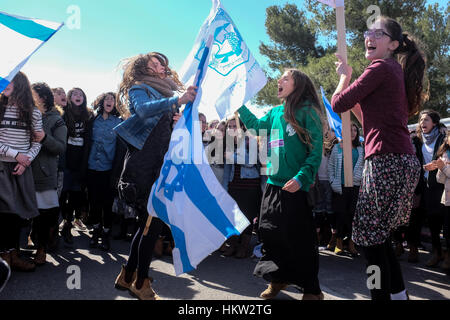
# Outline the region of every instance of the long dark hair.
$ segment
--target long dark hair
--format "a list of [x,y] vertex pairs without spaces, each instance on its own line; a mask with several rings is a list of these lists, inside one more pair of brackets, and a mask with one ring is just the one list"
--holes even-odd
[[[75,136],[76,134],[75,127],[75,123],[79,121],[86,123],[90,117],[90,114],[87,108],[87,100],[86,95],[82,89],[78,88],[73,88],[68,92],[67,97],[68,102],[66,107],[64,110],[64,117],[68,130],[69,136]],[[73,105],[72,100],[71,102],[71,97],[75,90],[81,91],[84,99],[82,105],[78,106]]]
[[360,130],[357,124],[353,122],[352,121],[351,126],[356,128],[357,132],[357,135],[353,141],[352,139],[352,144],[353,148],[358,148],[356,147],[361,146],[360,137]]
[[284,118],[295,130],[300,140],[310,148],[312,148],[312,144],[310,135],[308,131],[299,125],[295,117],[295,113],[298,109],[303,107],[303,103],[307,101],[312,102],[312,107],[316,109],[320,119],[322,119],[320,108],[320,100],[318,99],[317,92],[312,82],[308,76],[302,72],[296,69],[287,69],[286,71],[291,75],[294,81],[294,91],[284,100],[285,106]]
[[37,93],[39,97],[43,100],[45,111],[45,112],[49,111],[55,107],[54,100],[54,96],[52,90],[47,84],[43,82],[38,82],[40,83],[36,83],[32,84],[31,89]]
[[19,118],[25,125],[25,127],[29,134],[30,138],[30,148],[33,139],[32,126],[33,111],[35,107],[33,100],[32,93],[29,80],[25,74],[21,72],[18,72],[12,81],[14,87],[13,91],[9,97],[7,97],[0,93],[0,122],[3,120],[7,105],[12,105],[17,107],[19,111]]
[[104,102],[107,96],[111,95],[114,99],[114,107],[110,113],[112,115],[118,117],[120,117],[120,113],[118,111],[116,107],[116,94],[112,92],[108,92],[102,94],[96,98],[92,105],[93,109],[97,111],[97,115],[102,115],[104,111]]
[[379,18],[384,25],[393,40],[398,40],[399,45],[394,52],[394,56],[401,65],[404,72],[404,78],[409,110],[409,116],[416,115],[422,107],[423,103],[428,97],[427,90],[424,91],[423,82],[426,65],[426,59],[424,54],[415,38],[406,32],[403,32],[402,28],[398,22],[391,18],[383,16]]

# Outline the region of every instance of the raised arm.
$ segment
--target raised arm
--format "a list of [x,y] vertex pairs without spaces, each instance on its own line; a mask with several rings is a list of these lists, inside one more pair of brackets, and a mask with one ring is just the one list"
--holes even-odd
[[257,131],[257,132],[259,136],[259,130],[263,129],[268,130],[270,130],[272,126],[271,117],[271,112],[270,112],[266,115],[260,119],[258,119],[244,104],[238,111],[241,119],[245,125],[247,129],[253,129]]
[[387,73],[387,66],[381,60],[377,60],[367,67],[361,76],[347,88],[345,88],[350,80],[347,76],[341,74],[339,84],[332,98],[331,104],[334,112],[341,113],[345,112],[355,107],[360,102],[377,88],[385,78]]

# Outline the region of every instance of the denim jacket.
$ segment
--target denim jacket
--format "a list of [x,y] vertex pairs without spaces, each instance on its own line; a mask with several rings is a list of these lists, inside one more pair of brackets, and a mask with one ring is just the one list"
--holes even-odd
[[[260,172],[258,164],[250,164],[249,154],[248,150],[245,154],[245,164],[241,164],[240,177],[242,179],[254,179],[260,177]],[[224,164],[224,174],[222,182],[224,189],[228,191],[228,187],[229,183],[233,180],[234,176],[235,164]],[[234,153],[234,163],[237,163],[237,153]]]
[[146,140],[163,115],[168,112],[173,112],[172,106],[178,102],[178,97],[174,96],[174,97],[167,98],[151,87],[145,84],[141,84],[130,87],[129,94],[129,108],[131,115],[128,119],[124,121],[114,128],[115,132],[128,143],[140,150],[142,149]]

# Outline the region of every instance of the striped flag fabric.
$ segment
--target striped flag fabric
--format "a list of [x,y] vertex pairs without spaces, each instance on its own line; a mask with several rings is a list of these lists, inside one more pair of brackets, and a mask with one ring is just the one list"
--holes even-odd
[[316,0],[327,5],[333,8],[342,7],[344,7],[344,0]]
[[27,18],[9,14],[4,12],[0,12],[0,38],[3,44],[7,44],[1,49],[0,64],[0,93],[7,87],[14,77],[21,69],[33,54],[57,32],[62,27],[64,23],[59,23],[37,19]]
[[[240,235],[250,223],[235,202],[218,181],[208,162],[202,142],[202,137],[198,115],[199,105],[209,98],[211,108],[219,108],[218,113],[224,116],[233,112],[253,97],[265,84],[268,79],[259,77],[259,66],[251,55],[231,19],[218,0],[213,0],[212,10],[205,22],[194,45],[193,54],[188,56],[184,70],[181,74],[182,78],[199,87],[195,103],[188,104],[174,129],[168,151],[166,154],[159,178],[152,187],[148,204],[148,213],[164,221],[171,229],[175,244],[173,255],[175,272],[177,276],[195,269],[200,262],[221,246],[226,239],[234,235]],[[213,82],[219,80],[219,85]]]
[[334,132],[336,137],[340,140],[342,140],[342,121],[338,114],[333,111],[330,103],[326,97],[323,87],[320,87],[322,96],[323,103],[324,103],[328,121],[330,127]]

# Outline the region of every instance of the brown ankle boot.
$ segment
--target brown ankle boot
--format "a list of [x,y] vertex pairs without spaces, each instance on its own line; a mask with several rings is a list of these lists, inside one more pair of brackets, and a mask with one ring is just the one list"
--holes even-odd
[[411,263],[417,263],[419,260],[419,254],[418,249],[417,247],[413,245],[409,245],[409,249],[408,262]]
[[32,262],[27,261],[19,257],[18,251],[17,250],[13,250],[12,252],[11,250],[11,269],[14,271],[30,272],[35,271],[35,269],[36,265]]
[[245,258],[249,256],[248,248],[251,240],[251,235],[243,234],[241,236],[241,241],[237,249],[235,256],[236,258],[241,259]]
[[46,261],[46,252],[44,248],[38,248],[36,254],[34,258],[34,261],[35,265],[40,266],[45,265]]
[[121,272],[120,273],[117,277],[115,283],[115,288],[121,290],[129,290],[131,286],[131,285],[136,279],[137,275],[136,270],[133,274],[130,282],[126,282],[126,271],[125,266],[122,266]]
[[137,279],[133,282],[130,288],[130,293],[134,296],[140,300],[160,300],[160,298],[151,287],[150,279],[146,278],[143,282],[142,287],[138,290],[136,286],[137,282]]
[[282,290],[286,289],[288,286],[287,284],[283,283],[277,283],[271,282],[268,286],[268,288],[261,293],[260,296],[261,298],[266,299],[272,299]]
[[352,256],[358,256],[359,254],[355,246],[355,244],[350,238],[348,246],[348,250]]

